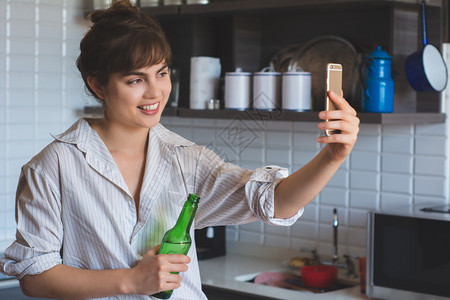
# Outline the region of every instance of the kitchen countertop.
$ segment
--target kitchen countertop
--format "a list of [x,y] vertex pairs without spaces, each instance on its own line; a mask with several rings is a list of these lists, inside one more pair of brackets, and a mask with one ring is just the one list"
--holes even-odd
[[[230,245],[227,244],[228,253],[224,256],[205,260],[199,262],[203,286],[217,288],[238,293],[243,292],[275,299],[294,299],[299,300],[306,299],[331,299],[335,300],[352,299],[368,299],[366,296],[360,293],[359,278],[352,280],[352,282],[355,286],[331,292],[323,293],[314,293],[307,291],[302,291],[285,289],[256,284],[244,281],[254,278],[258,273],[272,271],[293,271],[288,268],[288,260],[294,256],[285,256],[286,251],[258,246],[259,251],[251,246],[245,250],[240,249],[237,252],[235,247],[229,252]],[[338,278],[342,278],[346,270],[339,269],[338,274]],[[285,252],[270,258],[270,253],[274,253],[274,251],[281,252]],[[301,256],[298,251],[296,256]]]

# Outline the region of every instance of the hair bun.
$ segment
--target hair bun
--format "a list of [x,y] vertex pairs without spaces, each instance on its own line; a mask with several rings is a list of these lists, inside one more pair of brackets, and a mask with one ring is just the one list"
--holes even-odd
[[100,22],[100,21],[109,17],[117,16],[117,14],[131,13],[135,13],[139,12],[139,8],[138,7],[133,5],[133,3],[129,0],[113,0],[113,4],[108,8],[107,9],[103,9],[95,10],[89,14],[89,18],[91,22],[95,24],[96,23]]

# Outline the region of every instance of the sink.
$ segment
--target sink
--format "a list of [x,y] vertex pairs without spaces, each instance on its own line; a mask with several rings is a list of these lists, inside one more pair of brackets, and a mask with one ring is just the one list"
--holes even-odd
[[265,272],[261,272],[245,274],[234,277],[236,281],[252,283],[253,284],[260,284],[273,287],[300,291],[312,293],[325,293],[343,289],[352,287],[360,284],[356,281],[338,277],[335,284],[330,288],[325,289],[313,288],[307,287],[302,284],[301,276],[299,274],[299,270],[279,269]]

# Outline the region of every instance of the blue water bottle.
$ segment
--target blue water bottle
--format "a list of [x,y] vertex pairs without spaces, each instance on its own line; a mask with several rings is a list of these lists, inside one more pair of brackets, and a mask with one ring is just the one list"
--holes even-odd
[[362,109],[367,112],[386,113],[392,113],[394,109],[394,83],[391,77],[391,67],[392,57],[386,52],[381,49],[381,46],[377,46],[377,48],[366,57],[367,65],[367,69],[366,73],[367,75],[364,88],[362,92]]

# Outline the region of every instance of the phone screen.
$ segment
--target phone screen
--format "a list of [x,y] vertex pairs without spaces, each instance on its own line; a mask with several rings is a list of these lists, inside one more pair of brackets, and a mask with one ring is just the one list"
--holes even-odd
[[[332,91],[341,96],[342,90],[342,76],[343,68],[341,64],[333,63],[329,63],[327,66],[327,79],[326,86],[327,84],[326,91],[327,91],[325,108],[328,112],[328,110],[335,110],[337,109],[334,103],[329,99],[328,95],[328,91]],[[336,131],[326,130],[325,132],[328,136],[334,133],[339,133]]]

